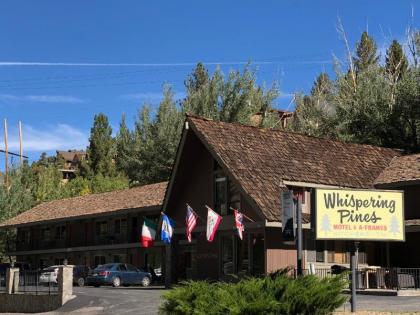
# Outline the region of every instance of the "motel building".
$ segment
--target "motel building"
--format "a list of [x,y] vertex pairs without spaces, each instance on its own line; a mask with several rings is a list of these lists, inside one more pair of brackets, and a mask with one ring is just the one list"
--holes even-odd
[[[399,227],[383,220],[382,228],[405,234],[405,242],[383,241],[360,241],[358,256],[358,267],[361,272],[359,286],[363,288],[395,289],[402,288],[419,288],[420,270],[420,155],[404,155],[399,151],[367,145],[352,144],[277,130],[271,130],[187,116],[169,183],[154,184],[115,192],[79,197],[45,203],[1,224],[1,228],[17,229],[16,247],[8,252],[19,261],[27,261],[38,267],[68,260],[70,264],[85,264],[92,267],[107,262],[126,262],[142,267],[161,268],[167,284],[186,279],[211,279],[228,280],[238,276],[267,274],[286,267],[296,267],[297,259],[296,243],[284,240],[282,236],[282,193],[290,189],[301,201],[303,234],[303,269],[322,276],[331,274],[336,266],[349,267],[351,251],[355,242],[342,240],[317,240],[315,232],[315,189],[364,189],[395,190],[404,192],[404,220]],[[165,212],[176,224],[170,245],[166,245],[157,238],[151,248],[142,248],[139,241],[143,218],[151,219],[160,224],[160,211]],[[222,219],[212,242],[206,240],[207,205],[221,215]],[[198,220],[190,243],[186,236],[186,215],[187,203],[198,214]],[[242,240],[238,237],[232,209],[243,212],[245,229]]]

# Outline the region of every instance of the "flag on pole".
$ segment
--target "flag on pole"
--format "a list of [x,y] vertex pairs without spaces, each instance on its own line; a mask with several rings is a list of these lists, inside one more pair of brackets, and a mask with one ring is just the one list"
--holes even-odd
[[155,238],[156,234],[157,226],[154,222],[146,218],[144,218],[143,227],[142,225],[141,243],[143,247],[149,247],[153,246],[153,242]]
[[171,239],[173,234],[173,232],[175,225],[174,221],[169,218],[166,214],[162,214],[162,220],[161,235],[161,239],[164,243],[169,244],[171,243]]
[[195,227],[197,223],[197,217],[198,217],[194,210],[188,205],[187,206],[186,225],[186,232],[188,241],[191,243],[192,239],[192,232]]
[[237,229],[239,238],[242,240],[243,238],[244,225],[243,222],[243,214],[237,210],[234,209],[233,211],[234,211],[235,224]]
[[212,242],[215,234],[222,218],[222,217],[213,210],[210,207],[206,206],[208,210],[207,223],[207,234],[206,232],[207,240],[210,242]]

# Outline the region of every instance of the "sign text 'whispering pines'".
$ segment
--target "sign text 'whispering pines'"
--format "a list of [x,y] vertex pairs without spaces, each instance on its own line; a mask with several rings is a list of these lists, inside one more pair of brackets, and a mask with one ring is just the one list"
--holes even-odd
[[404,215],[403,192],[397,191],[361,190],[331,189],[320,189],[316,189],[316,239],[374,240],[404,241]]

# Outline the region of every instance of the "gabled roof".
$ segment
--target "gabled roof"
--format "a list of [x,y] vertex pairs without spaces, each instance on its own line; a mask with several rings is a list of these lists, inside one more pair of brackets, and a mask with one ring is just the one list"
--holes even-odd
[[284,181],[302,182],[356,188],[372,188],[375,179],[396,155],[400,154],[395,150],[367,145],[353,144],[329,140],[285,131],[265,129],[242,125],[209,120],[188,115],[187,120],[193,130],[222,165],[238,183],[246,194],[252,199],[269,221],[281,221],[280,193],[285,186]]
[[76,197],[45,202],[11,219],[1,223],[0,227],[9,227],[50,221],[64,219],[73,219],[86,216],[115,212],[123,210],[144,208],[157,207],[161,207],[166,189],[167,182],[153,184],[122,190]]
[[402,183],[408,183],[413,182],[420,181],[420,154],[411,154],[413,155],[400,156],[394,157],[388,167],[384,169],[375,181],[375,185],[381,186],[382,185]]

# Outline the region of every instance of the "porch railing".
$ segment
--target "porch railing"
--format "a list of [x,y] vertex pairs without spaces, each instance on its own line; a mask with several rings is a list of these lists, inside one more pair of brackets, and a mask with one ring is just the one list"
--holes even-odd
[[[395,290],[416,289],[420,289],[420,268],[364,268],[357,270],[357,275],[356,280],[358,289],[382,289]],[[322,278],[328,277],[341,274],[350,281],[351,275],[347,270],[338,271],[330,269],[316,269],[312,272],[308,269],[303,269],[303,275],[313,274]],[[298,272],[294,269],[294,277]]]

